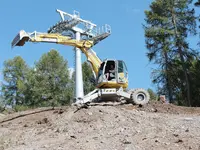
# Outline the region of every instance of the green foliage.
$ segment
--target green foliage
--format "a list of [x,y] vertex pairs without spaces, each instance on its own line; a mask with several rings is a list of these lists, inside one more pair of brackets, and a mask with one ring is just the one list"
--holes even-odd
[[148,89],[147,90],[150,96],[150,100],[155,101],[157,101],[158,97],[156,93],[151,89],[150,88]]
[[[5,82],[2,87],[2,92],[5,99],[5,104],[13,107],[16,111],[20,111],[35,107],[56,106],[66,105],[70,103],[73,98],[74,88],[74,82],[69,77],[68,64],[66,60],[61,56],[59,54],[56,50],[52,50],[47,53],[42,55],[39,61],[34,64],[36,65],[32,68],[29,68],[26,64],[24,60],[19,56],[7,61],[5,61],[4,66],[4,78]],[[95,88],[94,83],[91,82],[93,75],[92,71],[89,65],[85,62],[82,66],[83,68],[83,72],[84,92],[87,93],[91,91]]]
[[28,110],[30,109],[30,107],[25,105],[15,105],[14,108],[15,111],[18,112]]
[[71,82],[69,78],[69,73],[68,69],[67,62],[56,50],[51,50],[51,51],[43,55],[38,62],[37,61],[34,68],[28,68],[25,62],[22,58],[18,56],[10,60],[6,61],[5,60],[3,73],[5,82],[2,87],[2,93],[5,100],[5,105],[11,106],[17,111],[25,110],[29,108],[44,106],[55,106],[66,105],[70,103],[70,99],[72,99],[73,94],[73,90]]
[[33,68],[29,68],[26,74],[26,82],[24,82],[24,86],[20,87],[22,88],[20,89],[23,94],[25,98],[24,105],[27,106],[35,106],[35,104],[37,100],[35,96],[36,95],[35,91],[36,83],[36,73],[34,69]]
[[27,66],[25,62],[20,56],[17,56],[12,59],[13,60],[8,60],[4,62],[4,67],[3,74],[5,83],[2,86],[2,94],[6,101],[6,104],[9,105],[13,106],[14,104],[19,105],[19,104],[23,104],[24,100],[24,95],[22,94],[20,89],[23,88],[24,88],[25,75],[27,71]]
[[191,93],[192,97],[191,104],[193,106],[200,106],[200,81],[199,83],[200,79],[200,60],[196,60],[198,59],[192,61],[192,66],[190,68],[190,73],[191,71],[190,76],[191,86],[192,92],[191,90],[192,95]]
[[69,73],[67,63],[67,61],[61,56],[59,54],[56,50],[52,50],[46,54],[43,55],[40,60],[36,64],[35,68],[35,72],[31,71],[33,72],[29,75],[32,76],[32,84],[35,86],[32,86],[30,81],[30,84],[33,88],[34,101],[34,105],[39,106],[54,106],[65,105],[70,103],[70,99],[72,99],[72,90],[70,84]]
[[84,93],[87,94],[93,90],[95,89],[95,83],[91,82],[95,80],[94,77],[93,73],[91,68],[87,62],[84,62],[82,65],[83,79]]
[[161,0],[156,0],[151,3],[149,11],[145,11],[146,19],[145,17],[146,25],[144,25],[146,41],[146,45],[148,49],[147,56],[150,62],[152,62],[157,65],[157,68],[153,70],[152,77],[153,83],[157,84],[158,88],[158,94],[164,93],[169,98],[170,102],[181,101],[180,105],[186,105],[190,106],[192,98],[191,79],[190,71],[192,64],[192,60],[198,57],[198,54],[190,48],[187,39],[188,35],[196,35],[196,18],[194,15],[194,9],[191,9],[190,4],[193,2],[190,0],[169,0],[165,1]]
[[0,103],[0,112],[3,112],[5,110],[5,106],[4,108]]
[[3,112],[5,109],[5,101],[1,95],[0,97],[0,112]]

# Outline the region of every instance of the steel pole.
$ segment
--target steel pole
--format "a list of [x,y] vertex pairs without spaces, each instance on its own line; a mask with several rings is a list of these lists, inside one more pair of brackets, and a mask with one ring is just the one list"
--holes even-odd
[[[83,89],[83,82],[82,71],[81,56],[81,50],[79,48],[75,48],[75,62],[76,66],[75,71],[75,78],[76,90],[75,94],[76,102],[80,99],[83,98],[84,94]],[[80,40],[80,34],[81,36],[80,32],[76,32],[76,40]]]

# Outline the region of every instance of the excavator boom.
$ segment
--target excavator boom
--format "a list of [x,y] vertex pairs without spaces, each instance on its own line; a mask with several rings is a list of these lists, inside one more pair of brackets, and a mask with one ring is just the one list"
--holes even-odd
[[22,46],[27,42],[36,42],[55,43],[65,45],[67,45],[79,48],[86,56],[92,67],[95,74],[95,76],[97,76],[99,67],[100,67],[101,63],[102,63],[100,59],[96,54],[91,48],[92,47],[94,42],[89,40],[82,40],[78,41],[74,39],[71,39],[71,37],[60,35],[62,34],[52,33],[40,33],[36,32],[28,33],[23,30],[21,30],[17,35],[12,42],[12,47],[17,46]]

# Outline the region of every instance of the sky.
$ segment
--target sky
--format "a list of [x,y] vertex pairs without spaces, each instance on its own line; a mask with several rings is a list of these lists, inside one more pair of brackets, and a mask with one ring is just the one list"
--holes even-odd
[[[101,0],[97,1],[91,0],[61,0],[57,1],[51,0],[46,1],[32,0],[1,0],[0,5],[0,19],[1,17],[0,30],[1,35],[0,38],[0,72],[2,72],[3,66],[3,62],[16,56],[21,56],[29,66],[34,66],[34,64],[42,55],[52,49],[58,50],[63,57],[68,60],[69,67],[71,68],[75,67],[74,52],[72,47],[46,43],[39,43],[35,44],[31,43],[27,43],[22,47],[11,48],[11,42],[20,30],[24,30],[28,32],[38,31],[39,32],[47,32],[48,28],[61,20],[60,15],[55,11],[58,9],[73,14],[74,9],[80,13],[80,18],[91,21],[100,27],[105,24],[109,24],[112,28],[112,32],[110,36],[93,47],[93,49],[102,60],[109,58],[124,60],[127,66],[129,75],[129,89],[136,88],[150,88],[155,89],[155,87],[151,81],[151,73],[153,65],[149,63],[146,54],[147,50],[145,46],[144,30],[142,25],[145,24],[144,17],[145,19],[144,10],[149,10],[149,6],[152,0],[139,0],[135,1],[131,0]],[[82,61],[87,61],[83,54]],[[0,79],[2,80],[2,75],[0,75]]]

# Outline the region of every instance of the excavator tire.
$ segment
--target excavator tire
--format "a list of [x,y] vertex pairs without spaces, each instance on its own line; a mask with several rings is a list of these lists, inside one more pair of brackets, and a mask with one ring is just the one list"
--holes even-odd
[[150,99],[150,96],[148,92],[144,89],[139,88],[139,89],[130,90],[129,92],[131,95],[131,100],[134,104],[139,105],[143,105],[148,103]]

